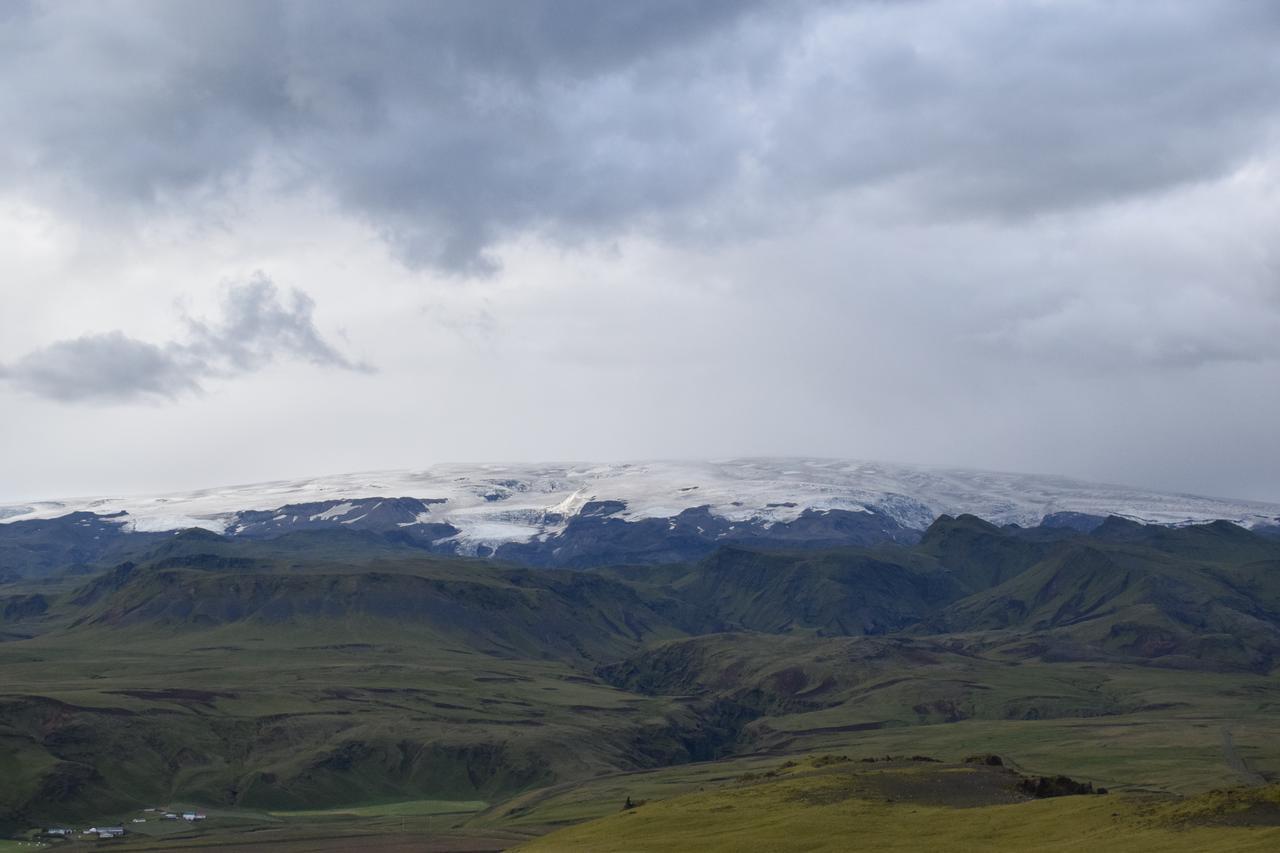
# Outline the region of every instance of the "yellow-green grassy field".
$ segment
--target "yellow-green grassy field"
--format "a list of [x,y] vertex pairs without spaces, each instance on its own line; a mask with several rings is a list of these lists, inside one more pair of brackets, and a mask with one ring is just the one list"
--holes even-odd
[[608,817],[553,832],[518,849],[525,851],[620,853],[693,850],[709,853],[737,851],[947,851],[951,853],[1071,853],[1106,850],[1110,853],[1238,853],[1280,850],[1280,825],[1231,825],[1233,818],[1249,824],[1250,809],[1280,805],[1280,788],[1251,793],[1212,794],[1186,801],[1138,795],[1086,795],[964,808],[927,801],[930,797],[901,799],[872,795],[868,787],[852,784],[845,773],[803,775],[755,784],[726,787],[644,804]]

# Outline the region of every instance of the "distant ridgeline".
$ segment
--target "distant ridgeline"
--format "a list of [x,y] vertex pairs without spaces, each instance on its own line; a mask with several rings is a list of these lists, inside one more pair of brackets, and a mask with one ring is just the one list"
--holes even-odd
[[[626,503],[615,500],[585,502],[571,515],[543,512],[524,540],[481,542],[463,535],[463,530],[431,511],[447,501],[435,499],[373,497],[286,505],[269,511],[249,510],[232,513],[220,535],[198,528],[183,535],[268,542],[277,550],[331,548],[358,553],[419,551],[486,557],[517,565],[572,568],[673,563],[702,558],[727,545],[765,549],[816,549],[918,543],[924,533],[881,511],[799,508],[785,521],[757,518],[731,520],[702,505],[686,508],[668,517],[625,517]],[[18,520],[0,524],[0,581],[70,572],[90,572],[143,554],[182,531],[135,531],[127,512],[103,514],[82,511],[46,519]],[[1046,515],[1034,529],[1005,525],[1012,533],[1034,537],[1065,531],[1089,533],[1103,524],[1107,517],[1077,512],[1056,512]],[[1254,526],[1258,535],[1280,538],[1280,524]]]
[[428,469],[352,474],[151,496],[83,499],[0,506],[0,572],[22,576],[118,562],[159,540],[145,535],[199,528],[238,539],[277,540],[297,534],[325,534],[312,541],[493,558],[518,565],[575,568],[628,564],[650,565],[700,559],[724,545],[771,549],[913,545],[939,516],[971,514],[994,524],[1091,531],[1109,516],[1172,526],[1226,520],[1261,533],[1280,534],[1280,504],[1169,493],[1048,476],[936,468],[836,459],[760,458],[697,462],[439,465]]
[[[554,538],[502,546],[492,558],[457,557],[428,525],[395,526],[423,512],[421,502],[377,500],[387,511],[348,501],[345,513],[370,510],[349,526],[334,518],[296,528],[289,519],[330,511],[327,505],[285,508],[275,513],[248,513],[224,535],[200,529],[160,533],[130,532],[114,519],[86,514],[0,525],[0,631],[19,636],[56,629],[157,623],[172,628],[359,616],[408,625],[432,625],[442,607],[457,616],[472,606],[471,588],[540,590],[573,620],[572,611],[597,597],[625,607],[626,617],[595,639],[579,636],[582,655],[597,642],[609,650],[647,637],[737,631],[855,636],[908,632],[915,635],[1016,631],[1023,651],[1082,659],[1098,656],[1192,667],[1200,660],[1266,672],[1280,646],[1280,540],[1269,530],[1250,531],[1227,522],[1172,527],[1059,513],[1035,528],[998,527],[973,516],[942,516],[921,534],[870,513],[814,512],[771,528],[728,523],[691,509],[672,519],[615,520],[609,506],[586,507]],[[341,591],[322,593],[322,578]],[[437,579],[431,587],[418,586],[423,575]]]

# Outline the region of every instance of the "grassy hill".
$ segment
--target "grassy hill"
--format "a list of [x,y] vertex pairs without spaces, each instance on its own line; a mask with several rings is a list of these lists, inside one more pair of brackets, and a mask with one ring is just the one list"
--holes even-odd
[[595,853],[685,850],[724,851],[759,849],[779,851],[928,850],[1064,853],[1092,848],[1113,851],[1240,851],[1269,851],[1280,845],[1280,830],[1271,813],[1280,803],[1280,788],[1252,794],[1219,795],[1182,802],[1149,797],[1083,795],[1036,799],[1019,788],[1018,775],[1005,769],[982,766],[900,762],[882,766],[843,762],[825,767],[813,760],[702,791],[617,811],[612,816],[556,831],[518,849],[530,851],[591,851]]
[[[120,820],[140,807],[181,802],[219,810],[225,822],[189,832],[294,832],[300,812],[326,814],[330,833],[358,825],[391,838],[395,816],[441,832],[495,833],[509,842],[617,810],[624,796],[655,800],[708,788],[812,754],[933,755],[953,763],[979,750],[1002,753],[1022,772],[1072,776],[1125,793],[1197,794],[1210,788],[1280,779],[1280,684],[1274,679],[1280,542],[1219,524],[1172,531],[1109,520],[1086,532],[1069,528],[1027,531],[962,517],[939,519],[918,545],[787,551],[727,547],[693,563],[577,571],[517,568],[494,562],[435,556],[362,532],[323,531],[244,541],[194,531],[157,540],[125,561],[90,575],[62,570],[0,584],[0,819],[10,831],[46,822]],[[968,831],[940,812],[937,831]]]
[[[1138,660],[1170,666],[1193,667],[1209,664],[1269,672],[1280,652],[1280,561],[1258,558],[1271,551],[1270,544],[1239,531],[1265,547],[1240,548],[1234,535],[1218,553],[1206,550],[1202,530],[1160,531],[1161,547],[1129,541],[1117,543],[1107,538],[1059,543],[1045,558],[1005,582],[949,605],[931,622],[933,631],[1001,631],[1036,636],[1038,653],[1061,657]],[[1185,553],[1172,547],[1178,540],[1187,542]]]

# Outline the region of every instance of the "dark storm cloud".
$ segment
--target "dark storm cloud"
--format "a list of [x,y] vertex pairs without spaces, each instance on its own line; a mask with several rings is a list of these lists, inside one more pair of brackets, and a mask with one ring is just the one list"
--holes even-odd
[[158,206],[198,216],[250,180],[281,190],[319,189],[380,232],[406,262],[468,272],[489,271],[495,244],[530,232],[568,243],[661,224],[664,233],[721,236],[757,207],[773,219],[836,192],[888,188],[906,215],[928,218],[1015,217],[1120,200],[1218,176],[1274,144],[1274,116],[1280,101],[1280,14],[1268,0],[1231,2],[901,3],[590,2],[586,0],[528,0],[518,3],[51,3],[0,19],[0,68],[8,82],[0,98],[0,121],[6,133],[0,180],[89,214],[95,204],[144,216]]
[[203,380],[235,376],[259,370],[281,357],[301,360],[318,366],[365,371],[370,367],[350,360],[322,337],[313,324],[313,303],[303,292],[292,290],[285,305],[272,281],[258,275],[247,282],[228,287],[222,305],[222,316],[213,322],[187,318],[188,340],[156,344],[131,338],[120,331],[88,334],[72,339],[58,341],[24,355],[9,366],[0,365],[0,377],[35,395],[64,402],[119,402],[145,398],[175,398],[185,393],[200,391]]
[[483,250],[500,236],[541,223],[586,222],[602,215],[611,222],[663,198],[694,193],[712,164],[701,162],[703,142],[688,146],[697,163],[683,168],[672,162],[695,131],[678,106],[656,103],[630,117],[621,104],[599,103],[601,79],[621,75],[611,86],[625,102],[634,83],[626,77],[642,59],[664,75],[663,56],[713,35],[751,12],[753,4],[727,1],[626,4],[535,1],[518,3],[272,3],[48,4],[3,24],[4,71],[11,82],[0,121],[18,134],[9,149],[7,179],[20,183],[33,173],[50,190],[80,204],[97,202],[146,208],[158,203],[199,204],[243,182],[256,168],[291,186],[319,186],[380,230],[408,261],[461,268],[484,267]]

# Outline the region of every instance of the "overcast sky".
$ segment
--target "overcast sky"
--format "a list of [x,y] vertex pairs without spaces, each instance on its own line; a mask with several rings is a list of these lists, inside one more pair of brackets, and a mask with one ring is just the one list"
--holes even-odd
[[952,2],[721,2],[717,0],[454,2],[79,2],[0,3],[0,500],[175,489],[447,461],[696,458],[742,455],[823,455],[1050,473],[1210,494],[1280,500],[1280,13],[1275,0],[956,0]]

